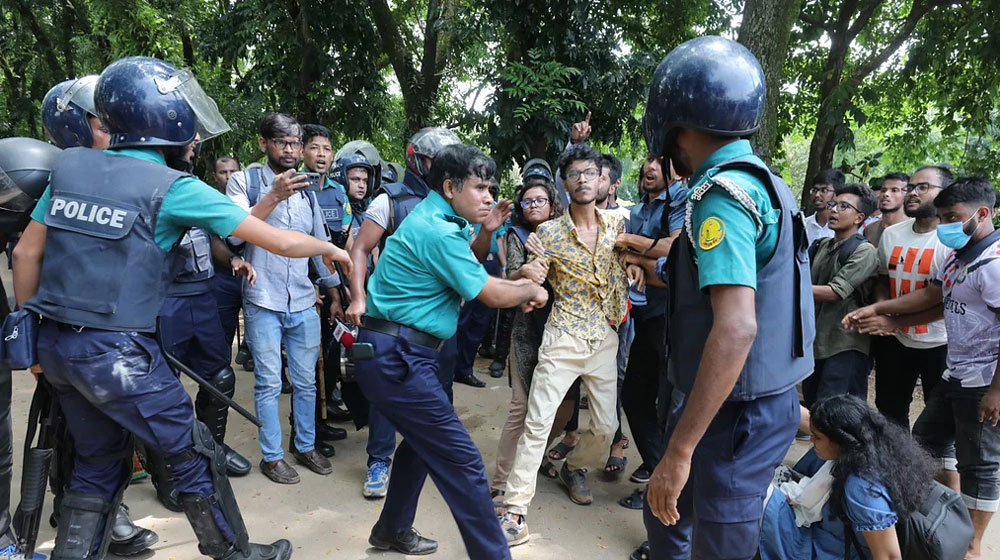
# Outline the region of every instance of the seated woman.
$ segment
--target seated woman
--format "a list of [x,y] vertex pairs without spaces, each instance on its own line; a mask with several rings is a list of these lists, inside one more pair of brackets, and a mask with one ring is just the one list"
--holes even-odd
[[[817,402],[807,418],[814,447],[795,467],[795,472],[814,477],[826,461],[833,462],[828,474],[832,479],[828,502],[804,510],[780,488],[775,486],[765,506],[759,554],[763,560],[831,560],[844,558],[848,539],[851,559],[869,560],[885,560],[902,558],[894,526],[919,507],[930,486],[935,469],[929,456],[906,431],[892,423],[859,398],[849,395],[838,395]],[[849,524],[855,538],[845,533],[845,524]]]

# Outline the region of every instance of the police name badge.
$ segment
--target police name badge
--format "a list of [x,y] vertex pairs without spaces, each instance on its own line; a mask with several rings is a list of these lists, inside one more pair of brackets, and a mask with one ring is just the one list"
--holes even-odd
[[725,223],[720,219],[713,216],[703,221],[699,229],[699,247],[703,250],[709,250],[719,245],[724,238],[725,234]]

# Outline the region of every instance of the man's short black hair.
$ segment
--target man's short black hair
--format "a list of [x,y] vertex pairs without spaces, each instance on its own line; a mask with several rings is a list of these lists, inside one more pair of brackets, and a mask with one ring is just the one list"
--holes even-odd
[[856,195],[859,199],[859,209],[868,218],[878,208],[878,200],[871,188],[864,184],[860,183],[846,183],[835,186],[835,195],[846,194]]
[[909,181],[910,176],[904,172],[895,171],[886,174],[883,179],[883,183],[889,180],[894,180],[901,181],[905,183]]
[[301,138],[302,134],[302,127],[294,117],[284,113],[269,113],[261,120],[259,129],[261,137],[267,139],[280,138],[288,136],[292,136]]
[[601,155],[601,164],[602,170],[605,168],[609,169],[609,174],[611,185],[617,182],[621,179],[622,171],[622,165],[619,159],[610,153],[606,153]]
[[941,190],[934,200],[934,205],[937,209],[953,206],[957,204],[965,204],[980,205],[994,208],[997,201],[997,193],[993,185],[986,178],[972,176],[970,177],[960,177]]
[[933,170],[937,172],[941,181],[941,187],[944,188],[952,183],[955,179],[953,172],[948,166],[941,164],[935,164],[931,165],[924,165],[918,168],[914,173],[915,174],[925,170]]
[[303,144],[307,144],[311,139],[318,136],[330,139],[331,135],[328,129],[324,126],[316,124],[306,124],[302,126],[302,136]]
[[826,169],[817,173],[813,178],[811,185],[818,185],[823,184],[835,187],[844,183],[846,179],[845,175],[840,169]]
[[428,186],[439,193],[443,192],[443,183],[450,178],[457,186],[457,190],[461,190],[466,178],[474,175],[488,181],[495,177],[496,167],[494,160],[475,147],[467,144],[454,144],[443,147],[435,156],[428,177]]
[[216,159],[214,163],[213,168],[217,167],[219,163],[224,163],[230,161],[234,161],[239,168],[240,166],[239,160],[234,156],[225,155],[227,156],[222,156]]
[[572,145],[563,152],[557,164],[561,178],[565,180],[568,167],[573,163],[579,161],[590,161],[595,163],[599,169],[603,167],[603,161],[601,153],[594,149],[588,144],[581,143]]

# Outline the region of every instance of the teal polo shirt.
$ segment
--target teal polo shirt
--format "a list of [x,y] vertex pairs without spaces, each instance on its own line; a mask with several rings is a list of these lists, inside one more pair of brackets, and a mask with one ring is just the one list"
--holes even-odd
[[[779,221],[780,211],[764,183],[757,176],[742,170],[719,171],[718,167],[727,161],[743,158],[755,158],[749,140],[740,140],[724,146],[709,156],[695,171],[691,178],[689,196],[704,183],[719,178],[729,179],[742,189],[756,204],[763,227],[758,236],[758,224],[752,213],[716,182],[700,199],[693,201],[691,226],[692,242],[698,261],[699,283],[702,290],[714,285],[741,285],[756,289],[757,272],[764,267],[775,253],[780,226]],[[766,168],[765,164],[758,159],[761,166]]]
[[[158,246],[165,251],[170,251],[188,228],[195,227],[202,228],[226,238],[250,214],[234,203],[226,196],[194,176],[188,176],[176,180],[167,191],[160,209],[155,232],[155,240]],[[124,148],[115,150],[104,150],[107,154],[130,157],[166,166],[165,158],[156,150],[148,148]],[[51,198],[50,187],[47,187],[30,216],[36,221],[44,225]]]
[[451,338],[456,332],[461,302],[476,299],[488,280],[487,272],[471,251],[472,230],[466,220],[456,214],[449,203],[438,192],[432,191],[407,216],[396,231],[388,238],[368,287],[366,309],[368,315],[385,320],[392,321],[443,339]]

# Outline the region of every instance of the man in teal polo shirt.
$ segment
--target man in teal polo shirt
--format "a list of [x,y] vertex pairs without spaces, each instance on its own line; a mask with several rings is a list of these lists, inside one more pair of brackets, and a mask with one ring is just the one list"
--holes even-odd
[[519,306],[526,310],[543,306],[548,298],[544,289],[528,280],[512,282],[489,276],[471,250],[472,224],[481,222],[489,215],[493,200],[488,189],[496,168],[494,162],[475,147],[459,144],[444,147],[436,156],[427,179],[431,190],[388,239],[368,288],[366,310],[357,342],[372,344],[376,358],[355,360],[358,383],[373,407],[386,416],[404,438],[397,449],[384,509],[368,540],[373,547],[410,554],[431,554],[438,543],[420,536],[412,527],[420,491],[428,473],[452,509],[470,557],[478,559],[510,559],[507,543],[497,523],[480,453],[458,418],[437,377],[438,352],[443,342],[455,334],[462,300],[477,300],[489,306],[500,308]]
[[668,378],[674,388],[665,430],[668,446],[650,479],[644,513],[651,558],[750,559],[757,552],[763,503],[775,467],[780,464],[794,436],[800,416],[795,384],[811,373],[814,330],[813,304],[804,230],[792,191],[754,154],[747,139],[762,122],[765,96],[763,73],[757,60],[745,47],[722,37],[704,37],[686,42],[667,55],[654,74],[646,115],[647,142],[651,152],[669,158],[679,174],[691,176],[685,225],[666,262],[666,283],[669,287],[668,348]]

